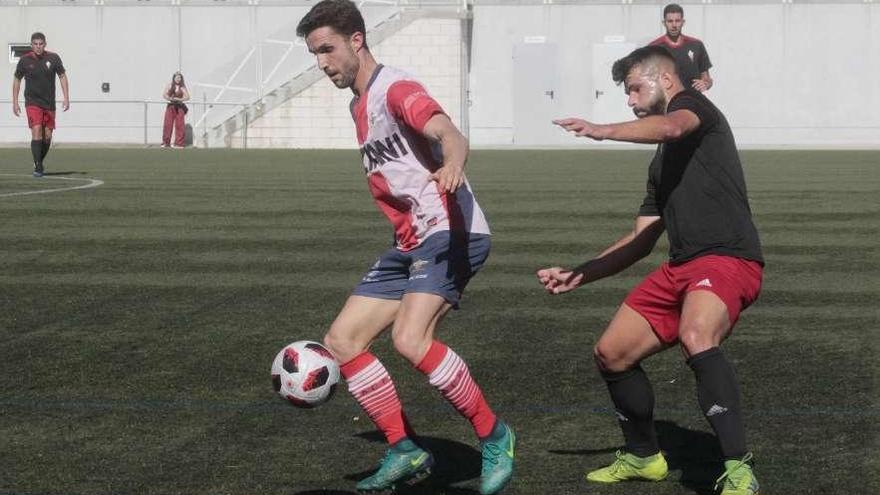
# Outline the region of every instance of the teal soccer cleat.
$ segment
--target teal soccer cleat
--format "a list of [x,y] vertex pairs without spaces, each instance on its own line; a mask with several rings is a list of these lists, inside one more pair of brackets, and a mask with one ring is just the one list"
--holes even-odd
[[498,420],[491,435],[482,442],[482,464],[480,494],[489,495],[498,493],[507,485],[513,474],[516,438],[514,432],[504,421]]
[[430,474],[434,461],[433,457],[430,452],[419,447],[409,439],[404,439],[392,446],[386,453],[378,470],[372,475],[358,482],[356,488],[360,493],[372,493],[393,491],[401,484],[413,484],[425,478]]

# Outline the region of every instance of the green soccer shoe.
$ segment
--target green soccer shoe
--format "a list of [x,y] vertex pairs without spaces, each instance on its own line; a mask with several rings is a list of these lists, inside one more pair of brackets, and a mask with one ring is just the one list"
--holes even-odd
[[741,459],[737,459],[725,461],[725,472],[716,480],[715,491],[722,487],[721,495],[758,495],[759,489],[759,485],[748,462],[752,460],[752,454],[748,453]]
[[615,461],[609,466],[595,470],[586,474],[586,479],[591,482],[612,483],[629,480],[658,481],[664,480],[668,474],[668,464],[661,453],[642,458],[629,453],[617,451]]

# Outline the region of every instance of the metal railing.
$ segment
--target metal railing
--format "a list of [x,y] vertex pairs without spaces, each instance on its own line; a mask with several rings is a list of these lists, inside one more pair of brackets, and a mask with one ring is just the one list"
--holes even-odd
[[[73,99],[68,112],[62,112],[60,100],[56,105],[56,138],[59,142],[107,144],[141,144],[147,147],[161,144],[166,101],[129,99]],[[209,102],[206,95],[200,94],[187,103],[188,111],[186,121],[192,128],[193,147],[232,147],[233,143],[240,142],[240,147],[247,148],[247,122],[240,130],[241,135],[236,137],[212,134],[211,129],[222,123],[210,118],[214,107],[229,108],[237,112],[247,107],[246,103],[215,101]],[[18,143],[30,140],[23,97],[20,101],[21,114],[18,118],[13,114],[11,100],[0,100],[0,143]]]

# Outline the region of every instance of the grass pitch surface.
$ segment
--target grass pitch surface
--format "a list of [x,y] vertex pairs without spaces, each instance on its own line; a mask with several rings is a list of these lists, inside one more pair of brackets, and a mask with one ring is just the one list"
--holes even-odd
[[[148,150],[52,150],[47,161],[48,178],[30,179],[29,153],[25,148],[0,150],[0,494],[348,494],[384,453],[380,437],[342,385],[333,401],[312,411],[293,409],[272,393],[268,370],[275,353],[290,340],[320,339],[353,286],[391,240],[391,228],[371,202],[356,152]],[[492,256],[466,292],[462,307],[445,320],[439,336],[465,359],[495,410],[513,425],[519,437],[518,466],[509,494],[708,494],[721,469],[717,444],[697,406],[693,375],[676,349],[644,362],[657,396],[656,425],[672,470],[668,481],[655,484],[587,485],[582,473],[610,462],[622,441],[605,387],[591,363],[591,347],[629,289],[665,257],[665,238],[651,256],[622,274],[564,296],[546,296],[533,276],[537,267],[575,264],[597,253],[630,229],[643,193],[650,151],[484,151],[472,153],[468,175],[494,231]],[[760,300],[746,311],[724,348],[741,381],[748,434],[765,494],[880,494],[880,464],[878,460],[880,300],[880,152],[754,152],[743,152],[751,203],[768,261]],[[394,377],[408,415],[440,462],[433,479],[410,493],[474,494],[478,483],[480,457],[469,425],[392,349],[386,335],[374,349]],[[98,187],[40,194],[19,193],[87,184],[86,177],[105,181]]]

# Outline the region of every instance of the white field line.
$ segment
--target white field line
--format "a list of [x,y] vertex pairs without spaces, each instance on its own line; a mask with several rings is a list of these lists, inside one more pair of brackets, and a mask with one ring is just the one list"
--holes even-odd
[[[101,180],[90,178],[76,178],[44,175],[41,179],[34,178],[33,180],[48,180],[79,181],[86,181],[86,184],[75,185],[67,187],[18,192],[6,193],[0,194],[0,198],[38,194],[52,193],[82,189],[93,188],[101,185],[105,182]],[[31,175],[13,174],[0,174],[0,176],[31,177]]]

